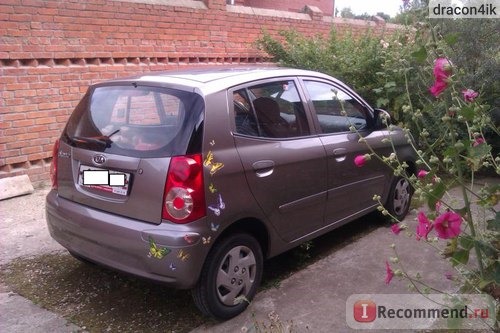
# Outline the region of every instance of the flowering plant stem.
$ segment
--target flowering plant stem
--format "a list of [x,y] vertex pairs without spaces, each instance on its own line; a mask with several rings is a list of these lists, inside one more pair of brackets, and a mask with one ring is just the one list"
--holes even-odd
[[[453,156],[455,165],[457,172],[457,177],[460,189],[461,189],[465,207],[465,211],[466,213],[464,219],[465,219],[470,230],[471,235],[474,241],[477,237],[472,215],[470,202],[468,196],[467,189],[465,185],[464,179],[464,175],[463,171],[462,166],[458,152]],[[480,278],[484,278],[484,271],[483,260],[481,250],[476,242],[474,242],[474,247],[478,262]],[[457,143],[456,134],[454,130],[454,121],[452,117],[448,123],[449,128],[450,130],[451,142],[454,147]]]

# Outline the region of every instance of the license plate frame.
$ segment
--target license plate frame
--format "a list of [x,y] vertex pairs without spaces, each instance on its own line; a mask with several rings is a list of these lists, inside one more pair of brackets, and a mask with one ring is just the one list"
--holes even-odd
[[[92,189],[108,193],[111,193],[122,196],[126,196],[128,193],[130,182],[130,173],[121,172],[119,171],[95,167],[81,164],[79,168],[78,179],[78,185],[85,188]],[[108,173],[108,180],[107,184],[98,184],[92,181],[85,181],[85,175],[87,171],[87,180],[92,179],[88,177],[106,172]],[[110,183],[120,183],[120,181],[124,184],[122,186],[121,184],[115,185],[110,185]],[[92,172],[97,172],[95,174]]]

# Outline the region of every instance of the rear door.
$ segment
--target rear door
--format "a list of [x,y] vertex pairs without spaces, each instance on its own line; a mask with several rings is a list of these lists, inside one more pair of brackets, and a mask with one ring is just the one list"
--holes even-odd
[[58,154],[58,193],[61,197],[104,211],[154,223],[160,223],[165,182],[171,156],[200,152],[201,144],[195,145],[192,139],[200,129],[196,127],[203,115],[203,99],[198,95],[183,91],[152,86],[143,86],[133,83],[129,84],[96,86],[89,91],[73,112],[63,133]]
[[[309,106],[314,112],[314,119],[321,134],[320,139],[326,150],[327,160],[328,197],[325,216],[327,225],[343,222],[374,207],[377,203],[373,201],[374,194],[383,195],[389,177],[388,168],[375,158],[361,168],[355,167],[354,158],[358,155],[362,155],[370,152],[365,143],[359,142],[360,136],[373,148],[378,149],[384,136],[373,130],[373,118],[369,109],[359,98],[347,89],[331,82],[318,79],[305,79],[301,82],[308,97]],[[357,131],[351,131],[350,127],[354,127]]]
[[230,98],[233,102],[234,110],[234,139],[245,173],[250,188],[256,200],[269,220],[284,240],[293,241],[322,227],[324,222],[324,211],[326,199],[326,170],[325,152],[321,140],[315,135],[311,135],[311,117],[307,115],[294,78],[283,78],[283,79],[254,83],[238,87],[230,91]]

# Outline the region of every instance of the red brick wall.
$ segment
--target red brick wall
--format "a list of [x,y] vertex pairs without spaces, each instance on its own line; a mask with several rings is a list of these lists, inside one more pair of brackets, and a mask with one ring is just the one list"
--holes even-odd
[[[297,14],[276,12],[272,15],[253,9],[250,13],[246,7],[225,5],[225,0],[183,1],[183,6],[176,6],[148,4],[127,0],[119,1],[97,0],[1,0],[0,5],[0,178],[28,173],[32,182],[47,180],[53,142],[59,135],[70,113],[89,85],[99,81],[150,71],[166,70],[181,67],[215,64],[251,64],[268,62],[266,55],[255,49],[254,41],[260,36],[263,28],[274,34],[281,30],[293,28],[305,34],[329,33],[333,23],[341,30],[352,29],[359,32],[364,31],[369,24],[364,22],[344,22],[322,18],[321,13]],[[381,26],[373,27],[382,30]]]

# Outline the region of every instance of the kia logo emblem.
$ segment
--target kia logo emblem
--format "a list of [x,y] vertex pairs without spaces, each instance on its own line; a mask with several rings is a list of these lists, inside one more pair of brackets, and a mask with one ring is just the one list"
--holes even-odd
[[99,164],[100,165],[105,163],[106,161],[106,157],[103,155],[102,154],[98,154],[93,157],[93,161],[95,164]]

